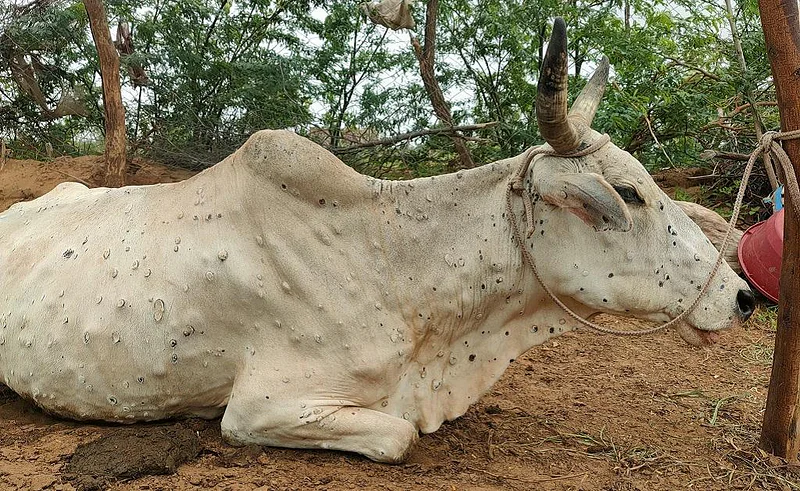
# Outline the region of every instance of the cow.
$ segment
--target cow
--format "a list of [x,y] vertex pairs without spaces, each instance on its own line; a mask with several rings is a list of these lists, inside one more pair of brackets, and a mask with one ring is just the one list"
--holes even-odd
[[[698,225],[704,234],[712,243],[717,249],[721,248],[726,234],[727,234],[729,225],[724,218],[714,211],[696,203],[676,200],[675,203],[694,222]],[[738,257],[738,246],[745,232],[735,227],[730,233],[729,243],[725,249],[723,256],[728,264],[736,274],[740,274],[742,270]]]
[[[522,179],[530,194],[512,195],[511,210],[521,221],[529,198],[531,235],[515,236],[506,207],[506,190],[525,155],[446,175],[395,182],[360,175],[318,145],[286,131],[259,131],[226,160],[180,183],[106,189],[66,182],[39,199],[14,205],[0,216],[0,375],[5,384],[49,413],[69,418],[126,423],[186,416],[221,417],[222,434],[229,443],[351,451],[381,462],[402,462],[419,437],[464,414],[521,353],[577,326],[537,281],[521,253],[524,247],[536,262],[541,281],[575,313],[585,318],[602,311],[661,322],[673,319],[691,304],[711,272],[718,253],[700,230],[660,189],[636,159],[610,142],[582,157],[563,157],[602,138],[590,126],[609,73],[605,59],[567,112],[566,25],[557,19],[544,63],[537,98],[537,118],[548,152],[536,155]],[[718,331],[738,325],[752,313],[755,299],[745,283],[724,262],[696,307],[678,324],[679,335],[694,346],[710,343]]]

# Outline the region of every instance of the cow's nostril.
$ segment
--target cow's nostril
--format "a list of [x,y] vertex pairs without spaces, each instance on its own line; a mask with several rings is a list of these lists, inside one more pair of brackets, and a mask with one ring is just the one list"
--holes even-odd
[[741,316],[745,321],[751,316],[754,310],[755,306],[755,298],[753,294],[749,289],[747,290],[742,289],[738,291],[736,300],[738,309]]

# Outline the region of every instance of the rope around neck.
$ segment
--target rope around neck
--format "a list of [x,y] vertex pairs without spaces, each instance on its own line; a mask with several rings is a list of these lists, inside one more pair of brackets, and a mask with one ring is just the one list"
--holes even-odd
[[581,324],[602,333],[622,335],[643,335],[653,333],[670,327],[681,321],[695,309],[710,286],[724,259],[723,254],[726,249],[738,218],[748,181],[755,162],[762,153],[770,153],[776,157],[782,168],[786,181],[785,185],[796,216],[800,217],[800,189],[790,159],[778,142],[779,140],[800,139],[800,130],[784,132],[767,132],[763,134],[758,147],[752,152],[746,165],[727,229],[718,253],[717,259],[708,277],[693,302],[672,320],[657,326],[641,330],[623,331],[604,327],[585,319],[576,313],[561,301],[544,282],[536,266],[535,261],[527,247],[518,225],[512,205],[512,193],[520,195],[523,200],[527,231],[525,238],[532,236],[535,226],[533,216],[533,205],[531,197],[524,185],[524,181],[527,171],[536,155],[545,155],[572,158],[586,156],[593,153],[610,142],[610,138],[606,133],[586,148],[576,152],[561,154],[551,149],[546,149],[540,146],[529,148],[524,155],[522,163],[508,184],[506,192],[506,210],[510,220],[514,236],[520,247],[524,261],[531,269],[538,282],[553,301],[568,315]]

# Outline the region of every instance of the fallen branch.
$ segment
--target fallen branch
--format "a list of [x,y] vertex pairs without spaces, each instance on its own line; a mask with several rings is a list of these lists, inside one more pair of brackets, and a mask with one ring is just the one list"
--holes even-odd
[[55,171],[80,183],[83,184],[88,187],[94,187],[93,185],[86,181],[78,177],[63,171],[50,167],[50,169]]
[[723,176],[719,174],[707,174],[709,175],[695,176],[686,176],[687,179],[692,180],[703,180],[716,179],[725,176]]
[[356,151],[365,148],[377,146],[391,146],[403,141],[430,135],[443,134],[458,134],[458,132],[480,130],[496,126],[500,123],[495,121],[493,122],[482,123],[476,124],[437,128],[432,128],[405,133],[391,137],[371,141],[352,145],[345,147],[330,149],[333,153],[339,154]]
[[699,155],[702,160],[710,160],[715,158],[731,160],[742,161],[748,161],[750,156],[749,154],[743,154],[739,153],[714,150],[709,149],[704,151]]

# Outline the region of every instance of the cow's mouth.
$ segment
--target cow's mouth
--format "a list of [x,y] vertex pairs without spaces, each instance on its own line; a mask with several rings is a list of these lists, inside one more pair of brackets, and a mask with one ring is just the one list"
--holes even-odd
[[696,328],[685,322],[681,322],[677,325],[676,329],[682,339],[692,346],[701,347],[711,346],[718,341],[720,336],[719,331],[709,331]]

